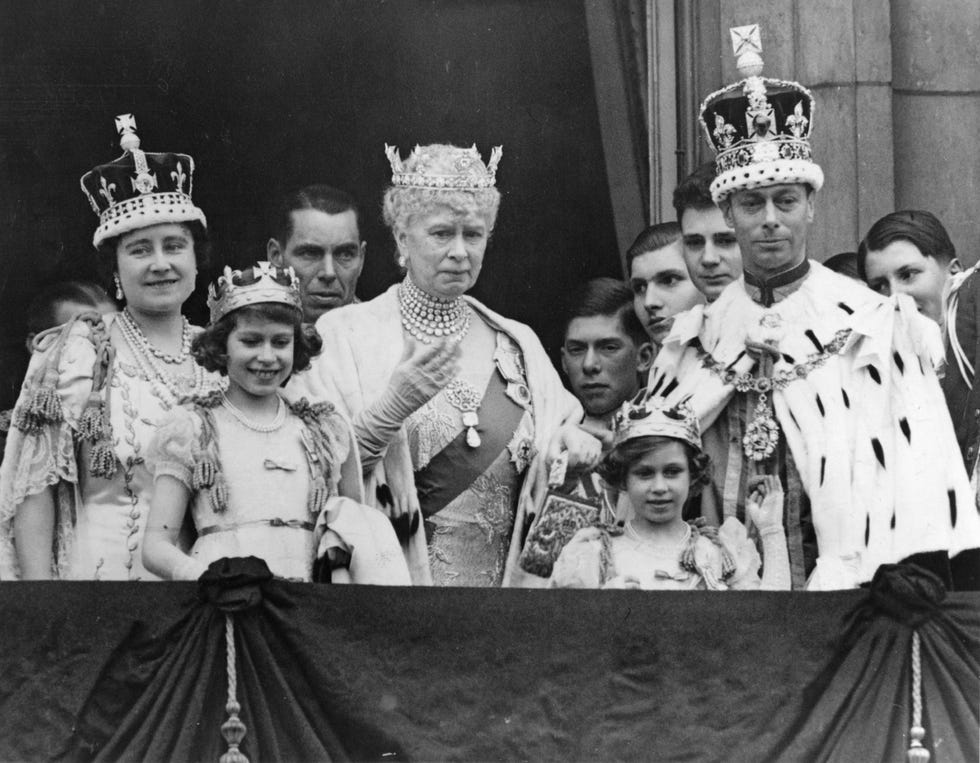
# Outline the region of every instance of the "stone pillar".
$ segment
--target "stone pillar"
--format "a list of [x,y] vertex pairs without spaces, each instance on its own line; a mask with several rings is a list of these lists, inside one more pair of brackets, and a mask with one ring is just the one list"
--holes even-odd
[[891,16],[892,34],[896,209],[916,208],[931,211],[945,224],[965,266],[974,264],[980,255],[977,232],[980,209],[980,153],[977,149],[977,133],[980,119],[980,4],[975,0],[945,0],[939,4],[914,0],[893,0]]
[[729,27],[759,23],[763,48],[764,76],[798,81],[814,92],[815,104],[812,139],[815,159],[825,172],[825,186],[818,196],[816,217],[808,244],[808,256],[821,261],[838,252],[855,250],[861,237],[873,221],[894,208],[890,25],[888,0],[720,0],[721,51],[702,51],[705,55],[721,55],[723,83],[731,83],[738,78],[728,32]]

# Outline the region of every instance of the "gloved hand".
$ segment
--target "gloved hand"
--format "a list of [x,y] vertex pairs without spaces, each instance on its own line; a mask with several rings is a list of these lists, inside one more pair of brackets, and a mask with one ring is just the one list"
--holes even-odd
[[361,450],[363,466],[367,468],[375,462],[409,416],[425,404],[459,374],[460,344],[456,341],[446,341],[425,345],[408,337],[402,357],[392,375],[387,388],[380,398],[354,418],[353,424],[357,440]]
[[750,479],[748,485],[749,493],[746,508],[749,517],[759,530],[760,534],[764,534],[766,530],[782,529],[783,513],[783,491],[778,477],[773,475],[760,475]]

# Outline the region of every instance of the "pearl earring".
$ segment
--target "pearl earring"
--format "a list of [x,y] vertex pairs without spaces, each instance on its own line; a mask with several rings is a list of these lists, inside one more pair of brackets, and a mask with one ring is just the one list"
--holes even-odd
[[407,259],[405,255],[400,252],[397,259],[397,263],[400,268],[405,269],[407,265]]
[[124,294],[122,289],[120,280],[118,274],[114,274],[114,281],[116,288],[115,295],[116,301],[122,301],[124,298]]

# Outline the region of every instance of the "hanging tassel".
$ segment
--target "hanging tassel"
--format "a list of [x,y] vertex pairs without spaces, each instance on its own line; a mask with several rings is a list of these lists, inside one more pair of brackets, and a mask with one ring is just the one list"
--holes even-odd
[[317,476],[311,484],[308,501],[308,510],[313,515],[319,515],[325,507],[326,502],[329,495],[327,486],[323,476]]
[[227,486],[223,478],[216,476],[213,487],[210,492],[210,501],[212,509],[215,513],[224,513],[227,509],[229,496]]
[[57,392],[58,380],[57,368],[50,366],[45,372],[42,382],[32,390],[26,403],[18,407],[14,415],[13,424],[18,430],[30,434],[36,433],[48,424],[61,422],[64,418],[60,398]]
[[93,446],[90,456],[90,466],[89,473],[93,476],[108,479],[112,478],[116,471],[117,465],[117,461],[111,440],[104,438]]
[[234,622],[230,614],[225,614],[226,668],[228,680],[228,699],[226,705],[226,711],[229,717],[221,726],[221,733],[228,745],[228,750],[220,756],[219,763],[249,763],[248,758],[238,749],[247,731],[245,724],[240,720],[239,715],[241,708],[237,700],[236,653],[234,639]]
[[216,463],[208,457],[195,463],[192,475],[192,486],[195,491],[199,491],[203,489],[211,488],[214,484],[217,473]]
[[98,392],[94,391],[90,394],[78,423],[78,431],[81,438],[91,442],[95,442],[104,438],[107,434],[104,421],[105,407],[102,399]]
[[912,723],[909,734],[910,742],[907,757],[908,763],[928,763],[931,756],[930,752],[921,744],[926,732],[922,724],[921,670],[920,647],[920,637],[918,631],[913,631],[911,652],[912,682]]

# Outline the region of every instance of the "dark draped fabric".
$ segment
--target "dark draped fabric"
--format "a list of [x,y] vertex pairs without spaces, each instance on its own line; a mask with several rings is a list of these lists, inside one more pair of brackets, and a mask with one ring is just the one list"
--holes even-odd
[[[240,715],[248,729],[241,749],[253,762],[271,760],[903,760],[910,723],[910,640],[913,626],[921,634],[925,741],[936,761],[978,760],[980,727],[980,593],[956,593],[909,603],[901,576],[872,590],[827,593],[572,591],[400,588],[322,586],[262,580],[260,573],[243,582],[252,606],[234,611]],[[217,760],[227,747],[220,734],[227,691],[224,595],[203,597],[193,583],[8,583],[0,586],[0,614],[4,637],[0,651],[0,760]]]

